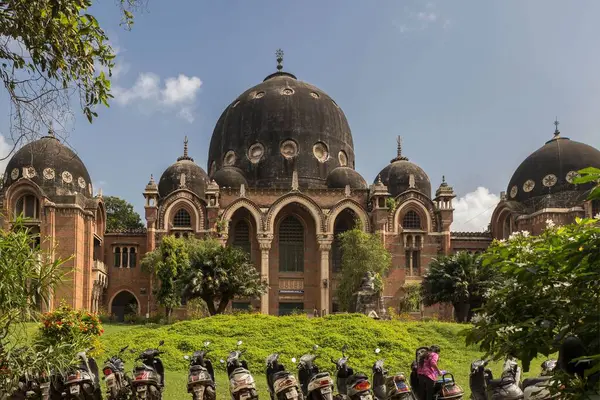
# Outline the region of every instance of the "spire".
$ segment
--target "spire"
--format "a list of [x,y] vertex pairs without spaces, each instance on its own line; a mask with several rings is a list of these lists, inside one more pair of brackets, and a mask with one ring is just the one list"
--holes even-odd
[[397,157],[390,161],[390,162],[394,163],[392,162],[403,160],[407,161],[408,159],[407,157],[403,156],[402,155],[402,139],[400,135],[398,135],[397,138]]
[[189,157],[188,152],[188,140],[187,136],[185,136],[184,141],[184,145],[183,156],[180,157],[176,160],[179,161],[185,160],[194,161],[193,158]]
[[283,65],[282,65],[284,53],[282,49],[277,49],[275,53],[277,62],[277,70],[280,71],[283,69]]
[[555,117],[554,126],[555,124],[554,138],[559,138],[560,136],[560,132],[558,128],[559,122],[557,118],[558,117]]

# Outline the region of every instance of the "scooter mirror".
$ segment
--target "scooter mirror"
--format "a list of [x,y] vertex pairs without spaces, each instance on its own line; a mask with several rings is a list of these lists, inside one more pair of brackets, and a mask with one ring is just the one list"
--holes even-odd
[[376,354],[379,354],[381,352],[380,348],[376,348],[375,351]]
[[297,359],[294,357],[291,359],[292,363],[296,363]]
[[165,345],[164,344],[164,340],[162,340],[159,342],[159,346]]
[[222,359],[220,359],[220,363],[223,364],[226,362]]
[[240,341],[237,342],[237,345],[240,346],[244,343],[240,340]]
[[211,342],[209,341],[205,341],[204,344],[205,347],[208,347],[209,346]]
[[319,347],[316,343],[313,347],[313,351],[317,350]]
[[185,360],[189,360],[191,358],[187,355],[183,355],[185,356],[183,357]]

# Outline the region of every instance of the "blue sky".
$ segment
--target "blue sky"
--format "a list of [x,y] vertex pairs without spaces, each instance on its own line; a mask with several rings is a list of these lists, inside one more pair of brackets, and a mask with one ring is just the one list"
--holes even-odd
[[[152,172],[156,179],[182,153],[183,136],[188,135],[191,155],[205,169],[211,133],[220,113],[234,98],[275,70],[275,49],[285,50],[284,69],[324,90],[344,109],[354,136],[357,170],[370,182],[395,154],[395,136],[402,135],[404,154],[427,171],[435,189],[444,174],[458,195],[454,229],[478,230],[486,226],[495,203],[520,161],[552,137],[554,116],[558,116],[562,135],[600,148],[598,112],[600,108],[600,23],[600,2],[592,0],[573,3],[555,0],[451,1],[382,0],[228,1],[149,1],[147,12],[138,13],[132,32],[119,28],[119,15],[113,1],[100,1],[94,10],[118,51],[117,73],[113,82],[117,96],[110,109],[99,109],[100,118],[90,125],[80,113],[67,140],[85,162],[96,186],[103,188],[103,193],[126,198],[143,215],[143,190]],[[0,119],[0,132],[6,132],[7,124]]]

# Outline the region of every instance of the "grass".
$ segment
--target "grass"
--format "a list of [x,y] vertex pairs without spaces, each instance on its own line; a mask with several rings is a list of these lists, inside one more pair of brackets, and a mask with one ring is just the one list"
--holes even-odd
[[[476,347],[466,347],[462,331],[469,326],[442,322],[418,322],[376,321],[360,315],[339,315],[310,319],[303,316],[275,317],[262,315],[241,315],[237,316],[219,316],[198,320],[181,322],[166,326],[150,325],[141,326],[121,325],[104,325],[105,334],[101,337],[106,353],[97,360],[100,365],[108,356],[116,353],[120,347],[127,345],[136,351],[125,355],[127,369],[132,368],[135,356],[147,348],[155,348],[160,340],[165,340],[163,361],[167,372],[166,377],[165,400],[192,398],[187,392],[186,384],[188,364],[183,356],[203,347],[205,341],[211,341],[209,356],[216,370],[218,400],[225,400],[229,398],[227,377],[220,359],[225,359],[229,351],[234,349],[238,340],[243,340],[244,355],[256,380],[261,398],[268,399],[264,373],[266,356],[274,352],[280,353],[280,359],[289,370],[296,370],[290,358],[300,356],[309,351],[314,344],[319,344],[317,363],[321,369],[334,373],[334,366],[329,359],[340,357],[342,345],[347,345],[351,366],[358,372],[363,372],[370,376],[373,363],[379,358],[384,358],[386,367],[391,372],[409,372],[415,349],[421,346],[435,344],[441,346],[439,367],[454,374],[456,381],[465,391],[465,399],[469,396],[468,378],[470,363],[483,355]],[[543,358],[533,361],[531,375],[537,374]],[[492,368],[495,374],[499,373],[500,363],[493,363]],[[381,348],[381,354],[375,355],[375,348]]]

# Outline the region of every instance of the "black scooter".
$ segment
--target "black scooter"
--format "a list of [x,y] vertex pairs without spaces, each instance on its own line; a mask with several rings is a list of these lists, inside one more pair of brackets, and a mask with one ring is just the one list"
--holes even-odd
[[99,371],[97,363],[93,357],[88,357],[86,353],[94,349],[88,349],[88,351],[79,352],[76,357],[79,361],[78,365],[70,369],[67,373],[64,382],[64,391],[61,395],[68,400],[102,400],[101,388],[99,380]]
[[[302,355],[298,363],[298,375],[303,395],[308,400],[333,400],[333,388],[334,384],[329,372],[319,372],[319,369],[314,362],[317,357],[315,354],[308,353],[303,355]],[[311,352],[316,352],[319,346],[314,345]],[[297,362],[293,357],[292,362]]]
[[131,380],[125,370],[125,364],[122,358],[122,354],[127,350],[129,346],[122,347],[118,354],[106,360],[103,369],[104,378],[107,389],[108,400],[115,400],[128,399],[131,394]]
[[[136,360],[141,360],[142,365],[135,367],[133,372],[134,378],[131,383],[135,398],[140,399],[145,399],[158,400],[162,399],[162,393],[164,389],[164,367],[162,361],[158,356],[164,353],[157,349],[148,349],[141,353]],[[161,340],[158,347],[163,345],[165,341]]]
[[216,397],[214,370],[211,360],[206,358],[209,351],[210,342],[204,342],[205,350],[199,350],[193,353],[192,357],[184,356],[185,359],[190,361],[187,388],[188,386],[188,393],[192,393],[193,400],[214,400]]
[[519,366],[513,359],[510,358],[505,361],[501,378],[494,380],[493,375],[490,369],[486,368],[488,360],[477,360],[472,363],[469,382],[471,390],[471,400],[517,400],[525,398],[520,386],[520,378],[521,372]]
[[[374,395],[377,400],[417,400],[406,380],[404,373],[400,373],[390,376],[388,375],[388,371],[384,369],[384,359],[378,359],[373,366],[373,389]],[[375,351],[376,354],[380,354],[381,350],[378,347]]]
[[347,347],[345,344],[342,349],[342,356],[339,360],[330,359],[336,366],[336,384],[339,395],[342,399],[347,398],[354,400],[372,400],[371,385],[366,375],[361,373],[354,373],[354,370],[348,364],[348,358],[345,354]]
[[[249,370],[247,362],[241,358],[243,351],[239,350],[230,351],[227,361],[227,371],[229,378],[229,388],[232,400],[258,400],[258,393],[254,379]],[[242,345],[243,341],[238,341],[237,345],[238,349]]]
[[279,363],[279,354],[275,353],[267,357],[266,362],[266,375],[268,388],[271,400],[302,400],[303,396],[295,376],[286,370],[283,364]]

